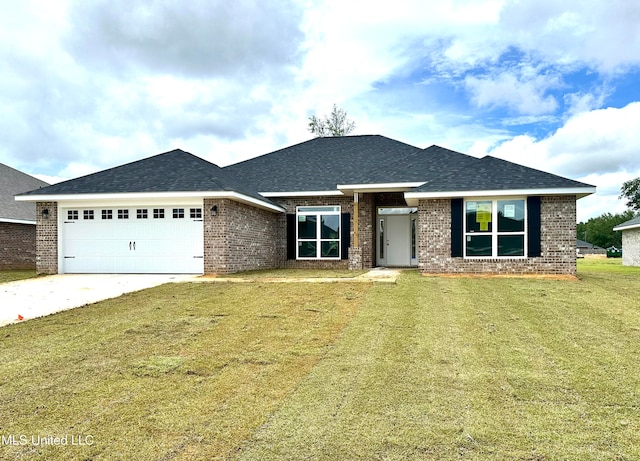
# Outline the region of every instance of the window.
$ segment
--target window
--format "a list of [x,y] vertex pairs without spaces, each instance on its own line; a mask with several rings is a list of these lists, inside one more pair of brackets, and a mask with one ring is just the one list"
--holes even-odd
[[165,210],[163,209],[153,209],[153,218],[156,219],[164,219],[165,215]]
[[125,209],[120,209],[118,210],[117,211],[117,215],[118,219],[129,219],[129,210]]
[[176,219],[180,219],[184,218],[184,209],[182,208],[174,208],[173,211],[173,218]]
[[137,209],[136,214],[137,219],[147,219],[148,217],[148,210],[146,209]]
[[94,220],[94,211],[92,210],[84,210],[83,213],[83,219],[86,220]]
[[102,219],[104,220],[108,220],[113,219],[113,211],[111,210],[102,210]]
[[78,210],[68,210],[67,219],[70,220],[78,220],[79,218],[79,214]]
[[297,258],[302,259],[340,259],[340,221],[341,219],[339,206],[320,206],[316,207],[297,207]]
[[464,215],[465,221],[465,257],[525,257],[525,220],[526,212],[524,199],[506,199],[504,200],[469,200],[465,202],[465,211]]
[[190,211],[190,218],[195,219],[201,219],[202,217],[202,209],[200,208],[191,208]]

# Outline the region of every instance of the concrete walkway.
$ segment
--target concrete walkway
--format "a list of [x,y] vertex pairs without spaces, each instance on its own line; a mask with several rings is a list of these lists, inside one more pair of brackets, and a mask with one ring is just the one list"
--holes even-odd
[[30,319],[120,296],[125,293],[136,291],[172,282],[178,282],[192,280],[195,276],[189,275],[106,274],[66,274],[34,278],[0,284],[0,326]]

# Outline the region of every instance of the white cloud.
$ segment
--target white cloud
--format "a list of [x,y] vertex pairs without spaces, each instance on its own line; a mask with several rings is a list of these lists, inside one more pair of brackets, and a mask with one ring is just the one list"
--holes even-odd
[[465,79],[465,85],[472,94],[472,100],[478,107],[495,106],[504,106],[520,114],[535,115],[553,113],[559,106],[554,96],[544,94],[549,88],[560,87],[557,76],[537,75],[533,77],[519,77],[509,72],[499,75],[495,78],[480,78],[468,75]]

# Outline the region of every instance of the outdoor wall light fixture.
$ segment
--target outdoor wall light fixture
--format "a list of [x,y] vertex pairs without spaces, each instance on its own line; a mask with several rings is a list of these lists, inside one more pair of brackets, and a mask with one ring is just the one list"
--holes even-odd
[[211,216],[214,217],[217,215],[218,209],[217,205],[213,205],[210,210],[211,212]]
[[48,219],[49,217],[49,209],[43,209],[41,213],[43,219]]

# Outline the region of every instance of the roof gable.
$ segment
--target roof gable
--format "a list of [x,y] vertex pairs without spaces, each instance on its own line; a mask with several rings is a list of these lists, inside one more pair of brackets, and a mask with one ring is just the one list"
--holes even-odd
[[0,221],[12,220],[15,221],[36,221],[36,210],[34,204],[16,202],[14,196],[37,188],[49,186],[47,183],[29,175],[8,166],[0,163]]
[[23,195],[107,194],[118,193],[167,192],[234,191],[264,201],[263,197],[245,185],[240,184],[234,177],[216,165],[180,149],[176,149],[171,151],[88,175],[29,192]]

